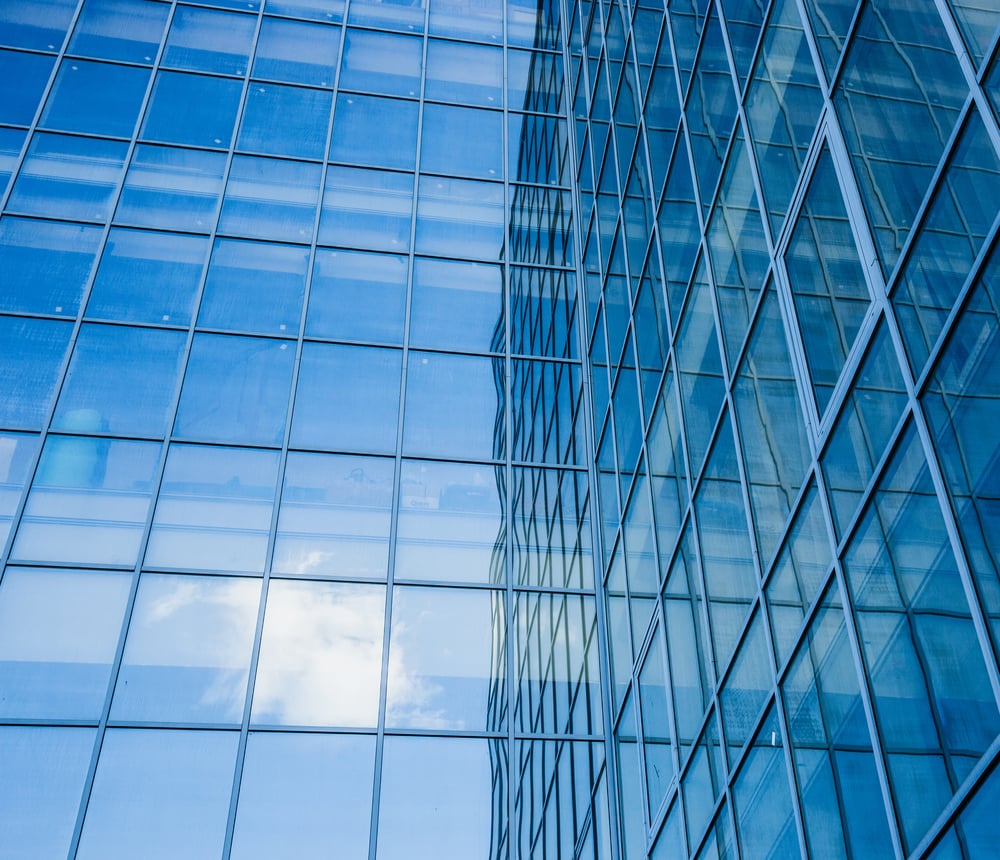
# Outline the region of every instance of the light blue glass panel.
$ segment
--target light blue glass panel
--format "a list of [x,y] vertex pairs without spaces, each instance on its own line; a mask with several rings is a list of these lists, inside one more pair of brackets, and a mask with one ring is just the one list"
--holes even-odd
[[522,360],[513,360],[510,367],[512,424],[511,431],[511,451],[513,459],[554,464],[578,464],[584,457],[584,445],[582,411],[582,381],[578,364]]
[[379,0],[356,0],[351,4],[349,21],[353,24],[364,24],[384,30],[401,30],[422,32],[423,28],[426,0],[415,0],[405,3],[384,3]]
[[408,263],[405,257],[352,251],[319,249],[316,253],[306,321],[307,336],[344,340],[374,341],[402,345],[405,319]]
[[53,58],[47,56],[0,50],[0,114],[0,122],[26,126],[31,124],[46,88],[54,62]]
[[367,857],[368,850],[375,749],[375,736],[251,732],[248,737],[241,782],[231,858],[235,860],[268,860],[288,854],[300,858],[325,856],[333,845],[342,857]]
[[136,559],[150,502],[161,447],[161,443],[50,435],[46,441],[12,551],[14,559],[95,564],[133,565]]
[[617,756],[617,777],[623,848],[622,855],[630,860],[640,860],[644,853],[646,834],[641,767],[634,702],[630,692],[614,733],[614,740]]
[[816,40],[828,79],[833,77],[840,55],[846,43],[846,39],[859,0],[805,0],[805,7],[814,31]]
[[174,14],[162,61],[164,66],[199,71],[244,75],[256,25],[256,16],[185,6],[180,6]]
[[[429,39],[427,49],[427,67],[424,96],[429,99],[458,102],[466,104],[501,107],[503,103],[502,81],[503,53],[501,49],[483,45],[473,45],[434,39]],[[510,106],[521,109],[521,103]]]
[[423,111],[420,168],[425,172],[485,178],[502,178],[504,158],[503,149],[503,116],[500,112],[445,105],[425,104]]
[[378,585],[280,580],[272,580],[269,586],[260,653],[254,689],[252,720],[257,724],[375,727],[378,721],[379,688],[385,618],[385,586]]
[[997,827],[996,811],[1000,804],[1000,772],[994,768],[992,772],[974,791],[971,798],[951,827],[949,832],[930,855],[926,855],[932,860],[949,860],[956,857],[970,857],[987,856],[995,848]]
[[118,137],[131,137],[142,106],[149,77],[149,70],[134,67],[72,59],[63,61],[51,90],[40,120],[40,126],[59,130]]
[[678,320],[685,293],[689,282],[697,253],[700,230],[693,183],[686,148],[682,146],[677,149],[668,175],[663,198],[657,217],[665,278],[667,283],[667,301],[671,319]]
[[274,241],[293,241],[308,242],[312,236],[316,208],[318,201],[321,170],[319,165],[276,159],[234,156],[232,162],[219,222],[219,232]]
[[644,752],[644,765],[648,811],[651,819],[655,817],[675,775],[676,767],[674,757],[669,698],[668,697],[669,685],[664,657],[661,630],[657,628],[639,673],[639,690]]
[[58,50],[63,42],[65,34],[71,22],[77,5],[75,0],[39,0],[39,2],[5,4],[0,11],[0,42],[9,45],[41,50]]
[[764,621],[761,612],[755,612],[733,658],[730,670],[720,690],[719,703],[726,742],[726,749],[731,766],[735,767],[741,750],[747,742],[774,683],[774,673],[770,661]]
[[174,860],[179,857],[208,858],[222,854],[239,733],[210,731],[111,729],[105,734],[77,856],[81,860],[129,860],[139,856],[153,860]]
[[166,567],[183,569],[261,572],[264,564],[277,480],[278,452],[272,451],[174,444],[170,447],[144,562],[147,567]]
[[8,202],[8,209],[30,214],[74,219],[104,221],[108,216],[115,189],[119,181],[128,148],[126,143],[100,139],[38,133],[33,136]]
[[974,65],[979,65],[994,39],[1000,20],[1000,9],[972,0],[949,0],[949,5],[955,16],[963,36],[970,49]]
[[530,0],[506,0],[508,34],[508,43],[515,45],[552,49],[558,48],[560,37],[560,24],[558,6],[545,4],[540,7]]
[[507,115],[508,121],[507,169],[509,177],[518,181],[555,185],[570,185],[571,159],[567,127],[565,118],[512,112]]
[[154,60],[170,10],[166,5],[148,0],[86,0],[77,21],[69,47],[69,52],[94,57],[148,64]]
[[418,252],[451,257],[500,260],[503,252],[504,229],[508,215],[504,207],[504,192],[502,184],[428,176],[421,176],[419,188],[415,245]]
[[453,0],[431,0],[428,23],[429,35],[462,38],[491,43],[501,43],[503,38],[503,5],[499,3],[457,2]]
[[0,426],[15,428],[36,428],[42,426],[48,411],[49,401],[54,393],[72,329],[71,323],[37,319],[0,316],[0,389],[4,394],[0,401]]
[[[333,86],[340,43],[341,28],[268,17],[263,17],[257,42],[252,72],[255,77],[328,87]],[[268,11],[273,11],[273,4],[268,4]]]
[[413,346],[458,349],[477,353],[500,352],[504,351],[504,332],[502,274],[499,266],[443,260],[419,259],[415,260],[410,312],[409,344]]
[[30,475],[39,439],[35,434],[0,432],[0,545],[4,545],[9,534],[20,500],[22,491]]
[[249,87],[244,106],[242,124],[236,145],[242,150],[282,156],[315,159],[321,159],[325,150],[333,95],[325,91],[258,82],[254,81]]
[[573,266],[574,256],[572,236],[572,207],[569,193],[557,189],[519,185],[511,187],[510,220],[510,259],[514,262],[561,266]]
[[402,354],[400,350],[307,343],[303,348],[291,433],[291,444],[296,447],[368,451],[382,453],[395,451],[399,406],[399,387],[402,365]]
[[159,71],[156,77],[142,129],[142,139],[170,143],[227,148],[233,133],[242,89],[242,81],[209,76],[166,71]]
[[411,352],[408,365],[403,447],[406,454],[487,459],[502,457],[505,445],[502,398],[498,396],[498,387],[503,385],[503,360],[464,356]]
[[378,860],[409,860],[424,856],[482,858],[491,856],[490,847],[505,838],[506,784],[507,751],[505,741],[461,738],[388,737],[385,742],[382,775],[378,837]]
[[511,318],[511,352],[556,358],[579,358],[579,341],[577,334],[577,296],[575,272],[513,266],[509,271]]
[[343,53],[343,62],[339,83],[341,90],[348,90],[415,97],[419,96],[422,61],[423,40],[417,37],[352,29],[347,31]]
[[290,452],[286,462],[278,523],[271,567],[277,573],[385,579],[388,560],[394,465],[392,459],[384,458]]
[[267,0],[266,11],[271,14],[329,22],[342,22],[346,0]]
[[418,102],[353,94],[338,95],[329,155],[330,160],[352,164],[411,170],[415,169],[418,108]]
[[278,334],[294,334],[298,331],[309,261],[309,247],[217,239],[208,272],[198,318],[199,327]]
[[253,338],[198,334],[192,344],[174,428],[176,435],[208,441],[235,442],[280,445],[284,434],[286,413],[295,355],[295,343],[267,338]]
[[329,167],[327,174],[319,231],[319,241],[324,244],[341,245],[352,248],[366,248],[398,252],[406,250],[409,246],[413,185],[413,174],[340,167]]
[[561,54],[535,51],[508,50],[507,54],[506,87],[508,109],[550,113],[563,113],[564,74]]
[[[7,128],[0,128],[0,194],[5,192],[10,178],[16,169],[21,151],[27,136],[27,132],[22,130]],[[4,96],[0,94],[0,100],[4,100]]]
[[183,357],[187,334],[182,332],[115,326],[84,325],[80,331],[52,421],[52,428],[65,431],[87,430],[126,435],[162,436],[166,431]]
[[87,317],[154,323],[160,322],[186,326],[190,321],[209,245],[207,238],[202,237],[115,228],[110,231],[87,307]]
[[504,512],[501,502],[497,475],[493,466],[404,460],[400,478],[395,567],[395,580],[435,580],[457,582],[503,583],[504,579]]
[[74,317],[88,280],[93,263],[101,244],[101,228],[92,226],[8,217],[0,220],[0,268],[4,273],[5,284],[0,299],[0,309],[33,313],[58,314]]
[[93,571],[9,568],[0,584],[0,687],[4,692],[0,702],[0,712],[4,717],[43,719],[98,719],[103,708],[131,583],[130,574]]
[[128,634],[110,714],[112,720],[239,724],[242,718],[260,595],[260,580],[219,577],[145,574],[141,579],[130,618]]
[[211,232],[222,186],[226,160],[224,154],[169,147],[138,145],[134,151],[116,212],[116,221],[140,226],[184,230],[202,233]]
[[4,778],[0,783],[0,830],[3,834],[0,849],[1,860],[24,860],[28,858],[54,858],[66,856],[70,847],[78,809],[90,762],[96,732],[92,729],[74,728],[4,726],[0,730],[0,758],[4,763]]

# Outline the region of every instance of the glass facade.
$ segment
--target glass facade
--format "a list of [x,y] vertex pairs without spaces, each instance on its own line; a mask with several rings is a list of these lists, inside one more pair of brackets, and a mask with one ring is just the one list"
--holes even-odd
[[8,0],[0,15],[0,859],[341,857],[350,860],[665,860],[669,858],[986,858],[997,852],[1000,779],[1000,250],[1000,9],[961,0],[248,0]]

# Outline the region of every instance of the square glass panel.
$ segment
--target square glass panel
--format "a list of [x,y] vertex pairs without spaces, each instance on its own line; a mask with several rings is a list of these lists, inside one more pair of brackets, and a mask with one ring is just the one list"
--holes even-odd
[[327,174],[319,231],[319,241],[323,244],[398,252],[408,250],[410,238],[413,183],[413,174],[340,167],[329,167]]
[[[265,16],[262,21],[256,47],[252,74],[259,78],[326,87],[332,87],[335,75],[341,36],[341,28]],[[268,3],[268,11],[275,11],[272,3]]]
[[503,70],[503,52],[500,48],[434,39],[429,39],[427,50],[427,69],[425,87],[425,98],[474,105],[502,107],[503,103],[502,78]]
[[449,257],[481,259],[497,261],[502,258],[505,228],[509,215],[504,206],[504,189],[502,184],[425,175],[420,178],[415,244],[417,252]]
[[243,111],[242,123],[237,142],[238,149],[273,155],[313,159],[321,159],[325,150],[332,102],[331,94],[325,91],[253,81],[249,87]]
[[76,0],[40,0],[30,4],[23,3],[5,4],[0,11],[0,42],[8,45],[33,49],[55,51],[60,48],[77,6]]
[[162,60],[163,66],[189,70],[238,75],[244,74],[256,27],[257,16],[189,6],[179,6],[174,15]]
[[278,241],[309,241],[313,234],[313,227],[318,200],[321,170],[319,165],[277,159],[234,156],[232,162],[219,222],[219,231],[228,234]]
[[423,40],[417,37],[365,30],[349,29],[346,35],[339,85],[340,89],[383,94],[415,97],[419,96],[422,65]]
[[413,346],[452,349],[481,353],[500,352],[504,350],[503,288],[501,267],[492,265],[418,258],[415,262],[410,313],[409,345]]
[[31,125],[46,89],[54,62],[52,57],[4,50],[0,50],[0,112],[0,122],[26,126]]
[[160,70],[157,74],[142,129],[142,139],[160,142],[201,146],[227,148],[233,133],[242,89],[242,81],[204,75]]
[[86,0],[77,21],[69,47],[71,53],[100,58],[146,64],[152,63],[158,50],[162,33],[170,11],[165,5],[147,0]]
[[418,102],[354,94],[343,94],[338,97],[329,155],[330,161],[369,166],[413,170],[416,162]]
[[69,59],[61,64],[41,117],[40,126],[58,130],[127,138],[132,136],[144,99],[149,77],[149,69],[74,59]]
[[503,175],[503,116],[500,112],[447,105],[425,104],[423,111],[420,168],[426,172],[473,177],[501,179]]

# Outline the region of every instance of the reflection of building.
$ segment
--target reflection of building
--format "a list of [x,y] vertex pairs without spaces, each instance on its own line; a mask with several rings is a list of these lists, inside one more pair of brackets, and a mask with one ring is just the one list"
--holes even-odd
[[421,5],[349,0],[31,0],[0,5],[0,339],[0,762],[0,857],[250,857],[451,858],[984,857],[996,852],[1000,718],[998,536],[996,235],[1000,194],[1000,13],[958,0],[778,0],[755,4],[429,0]]

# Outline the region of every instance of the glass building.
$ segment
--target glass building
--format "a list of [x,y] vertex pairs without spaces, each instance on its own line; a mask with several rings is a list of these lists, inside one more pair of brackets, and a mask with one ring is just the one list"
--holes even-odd
[[0,860],[335,858],[343,860],[664,860],[668,858],[988,858],[1000,851],[1000,50],[1000,9],[993,0],[216,0],[0,0]]

